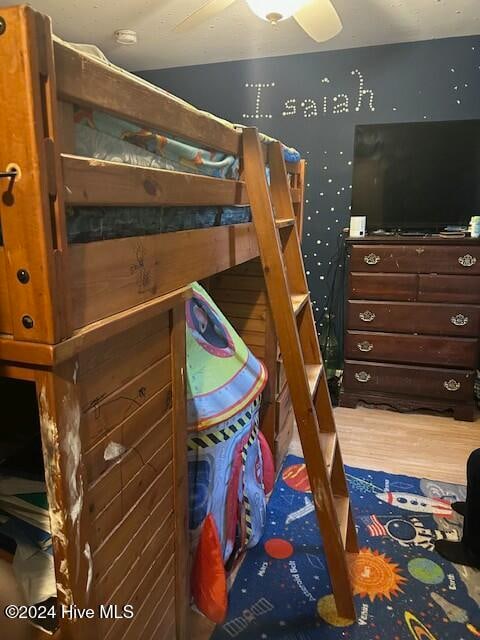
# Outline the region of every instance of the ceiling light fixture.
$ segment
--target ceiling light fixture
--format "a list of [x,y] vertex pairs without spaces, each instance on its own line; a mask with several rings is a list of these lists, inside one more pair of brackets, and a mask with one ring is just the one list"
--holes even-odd
[[251,10],[259,17],[273,24],[276,24],[281,21],[292,17],[302,6],[306,4],[306,0],[246,0]]

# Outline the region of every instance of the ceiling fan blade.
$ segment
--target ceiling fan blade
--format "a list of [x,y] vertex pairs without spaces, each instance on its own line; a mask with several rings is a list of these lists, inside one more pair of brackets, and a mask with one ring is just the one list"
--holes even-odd
[[336,36],[342,29],[342,24],[337,12],[330,0],[309,0],[305,5],[294,14],[294,17],[297,22],[311,38],[317,42],[324,42]]
[[183,32],[191,29],[195,27],[219,13],[235,2],[235,0],[210,0],[174,27],[175,32]]

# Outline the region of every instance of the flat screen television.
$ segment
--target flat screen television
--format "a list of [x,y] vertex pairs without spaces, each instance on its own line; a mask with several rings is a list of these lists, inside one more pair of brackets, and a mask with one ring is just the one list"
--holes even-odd
[[367,233],[380,230],[411,232],[438,232],[449,226],[466,226],[472,216],[480,214],[480,120],[364,125],[356,125],[355,132],[351,214],[357,216],[367,216]]

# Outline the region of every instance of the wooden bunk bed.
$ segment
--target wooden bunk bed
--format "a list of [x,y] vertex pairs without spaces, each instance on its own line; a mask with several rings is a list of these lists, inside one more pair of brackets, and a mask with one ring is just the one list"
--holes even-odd
[[[0,47],[3,62],[0,77],[2,103],[0,165],[2,244],[0,248],[0,377],[35,389],[52,531],[58,602],[62,605],[96,609],[101,604],[132,604],[137,614],[133,619],[84,619],[62,616],[55,638],[187,638],[189,613],[186,445],[184,378],[185,354],[185,305],[192,281],[209,278],[211,289],[227,292],[221,303],[248,344],[265,360],[271,376],[265,421],[270,443],[277,447],[282,424],[270,411],[283,402],[280,359],[258,263],[258,247],[252,222],[232,225],[73,244],[68,241],[66,208],[72,206],[235,206],[249,204],[242,177],[234,180],[109,162],[74,155],[74,105],[99,110],[150,129],[163,131],[198,145],[242,158],[242,133],[229,124],[193,108],[158,89],[52,39],[50,19],[24,6],[0,10]],[[300,227],[304,164],[288,164],[293,198]],[[251,292],[234,311],[229,305],[244,291],[241,277],[252,276]],[[118,442],[120,435],[125,447],[121,455],[107,447]]]

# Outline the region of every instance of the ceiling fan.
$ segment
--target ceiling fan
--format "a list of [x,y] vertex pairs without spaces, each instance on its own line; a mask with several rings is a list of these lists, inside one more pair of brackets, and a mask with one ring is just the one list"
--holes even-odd
[[[288,18],[293,17],[303,30],[316,42],[323,42],[332,38],[342,30],[342,24],[336,10],[330,0],[246,0],[249,7],[256,15],[274,25]],[[193,28],[224,10],[238,0],[209,0],[176,26],[175,31],[182,32]]]

